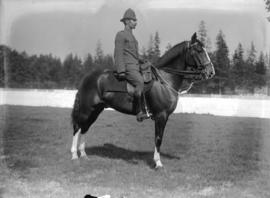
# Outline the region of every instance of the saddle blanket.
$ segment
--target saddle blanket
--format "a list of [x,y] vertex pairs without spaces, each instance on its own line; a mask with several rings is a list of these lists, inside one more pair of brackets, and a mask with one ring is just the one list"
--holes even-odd
[[[133,94],[134,90],[134,87],[129,83],[125,80],[121,80],[121,81],[116,78],[114,73],[112,72],[114,71],[106,71],[107,74],[108,72],[108,78],[105,80],[104,85],[104,91],[107,92],[125,92],[131,94]],[[153,84],[154,80],[152,80],[149,82],[144,84],[144,93],[151,89],[151,88]]]

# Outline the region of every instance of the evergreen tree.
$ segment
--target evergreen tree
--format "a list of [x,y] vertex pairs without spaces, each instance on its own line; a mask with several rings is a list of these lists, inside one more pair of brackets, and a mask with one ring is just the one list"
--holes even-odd
[[147,56],[148,60],[153,61],[154,55],[154,39],[152,33],[150,36],[149,43],[147,51]]
[[69,88],[75,88],[77,87],[82,76],[82,65],[81,61],[76,54],[76,56],[74,56],[71,54],[69,54],[64,61],[63,65],[64,81],[63,83],[64,87]]
[[90,71],[94,68],[94,64],[92,56],[89,52],[86,57],[86,58],[83,63],[83,67],[84,73],[86,73]]
[[4,63],[5,59],[4,61],[4,53],[0,47],[0,87],[4,87],[5,83],[5,76]]
[[61,78],[62,71],[62,67],[61,60],[58,58],[54,57],[50,57],[50,63],[49,74],[49,78],[46,84],[48,88],[60,88]]
[[29,70],[30,79],[29,83],[27,87],[30,88],[40,88],[40,83],[38,83],[37,76],[38,74],[39,76],[39,72],[37,68],[38,66],[38,59],[37,55],[33,55],[29,57],[29,64],[30,72]]
[[9,69],[8,67],[9,83],[10,87],[14,87],[21,88],[25,87],[30,78],[29,73],[28,60],[28,56],[25,52],[21,53],[17,52],[16,50],[12,50],[9,57]]
[[98,40],[95,52],[95,60],[94,62],[99,65],[102,65],[102,61],[104,57],[104,53],[102,49],[102,45],[100,40]]
[[47,84],[51,79],[50,72],[52,65],[51,66],[52,55],[40,55],[35,65],[33,66],[35,67],[34,70],[37,84],[38,88],[49,88],[53,85],[49,85]]
[[259,58],[255,65],[255,80],[254,82],[255,86],[260,87],[265,86],[266,84],[266,78],[267,80],[266,71],[266,66],[264,56],[262,52],[261,52],[259,56]]
[[256,50],[253,42],[252,41],[250,49],[248,51],[248,55],[245,67],[244,68],[244,83],[243,87],[249,92],[252,93],[254,92],[255,85],[255,81],[257,81],[257,77],[255,73],[255,68],[256,54]]
[[230,71],[231,75],[230,74],[233,84],[233,89],[237,88],[241,88],[243,87],[244,77],[244,69],[245,65],[244,56],[244,51],[241,43],[239,43],[238,46],[233,55],[232,63],[232,67]]
[[208,53],[209,52],[210,52],[212,47],[212,43],[210,38],[207,34],[207,30],[205,21],[203,20],[202,20],[199,25],[198,34],[198,39],[202,42],[205,47]]
[[256,50],[253,42],[251,42],[251,47],[249,51],[248,49],[248,54],[247,63],[251,65],[254,65],[256,60]]
[[270,96],[270,54],[268,54],[270,53],[266,54],[265,62],[266,70],[266,86],[268,87],[267,90],[267,95]]
[[269,54],[265,53],[264,56],[264,61],[266,69],[267,71],[269,69],[270,63],[270,58]]
[[155,33],[154,42],[154,50],[153,48],[154,53],[153,62],[155,63],[158,59],[160,56],[160,40],[159,33],[157,32]]
[[112,69],[115,67],[113,66],[114,64],[112,55],[107,55],[105,56],[104,57],[102,62],[103,62],[102,68],[103,67],[105,69]]
[[267,68],[266,67],[266,63],[265,58],[263,52],[261,52],[259,56],[259,58],[257,62],[256,63],[256,67],[255,71],[256,73],[261,75],[265,75],[266,73]]
[[9,83],[10,69],[9,65],[12,49],[9,47],[5,45],[0,45],[0,58],[1,72],[0,76],[1,80],[1,86],[5,87],[9,87]]
[[228,78],[229,70],[230,66],[229,53],[228,47],[225,40],[225,36],[221,30],[220,30],[216,38],[216,46],[217,48],[215,52],[215,57],[214,62],[216,73],[216,83],[217,87],[216,92],[217,90],[219,94],[224,93],[225,89],[225,87],[229,86],[230,82]]
[[205,47],[207,44],[207,32],[205,24],[205,22],[206,21],[202,20],[199,25],[198,35],[198,39],[204,44]]
[[0,45],[0,87],[4,87],[9,85],[7,84],[8,80],[8,75],[5,74],[8,74],[8,69],[7,64],[8,66],[8,60],[7,60],[9,56],[11,49],[4,45]]

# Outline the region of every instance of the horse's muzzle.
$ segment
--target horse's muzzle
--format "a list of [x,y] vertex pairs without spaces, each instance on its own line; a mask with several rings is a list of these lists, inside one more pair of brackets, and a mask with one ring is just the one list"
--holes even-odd
[[205,68],[202,72],[203,77],[205,80],[213,78],[215,74],[214,66],[213,65],[211,61],[210,63],[208,63],[205,67]]

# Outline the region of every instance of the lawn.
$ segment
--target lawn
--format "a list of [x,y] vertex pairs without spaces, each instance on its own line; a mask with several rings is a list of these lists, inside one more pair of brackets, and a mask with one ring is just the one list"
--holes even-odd
[[104,111],[87,134],[87,152],[90,160],[71,161],[70,149],[72,138],[72,130],[70,122],[70,115],[71,109],[67,108],[8,106],[0,106],[1,141],[0,186],[0,197],[66,197],[71,198],[82,197],[86,194],[102,195],[109,194],[114,198],[124,197],[128,198],[149,197],[157,198],[170,197],[231,197],[239,198],[250,197],[270,197],[270,124],[269,119],[249,118],[188,114],[173,114],[168,122],[163,140],[161,157],[165,168],[157,171],[152,166],[154,143],[153,121],[149,120],[142,123],[137,123],[134,117],[125,115],[114,111]]

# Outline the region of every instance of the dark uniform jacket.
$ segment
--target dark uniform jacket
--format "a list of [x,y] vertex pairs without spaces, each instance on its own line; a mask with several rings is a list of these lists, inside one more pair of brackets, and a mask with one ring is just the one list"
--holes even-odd
[[123,72],[134,70],[138,70],[139,72],[138,53],[138,43],[131,31],[127,30],[123,30],[123,31],[118,32],[115,39],[115,47],[114,52],[115,66],[118,73]]

